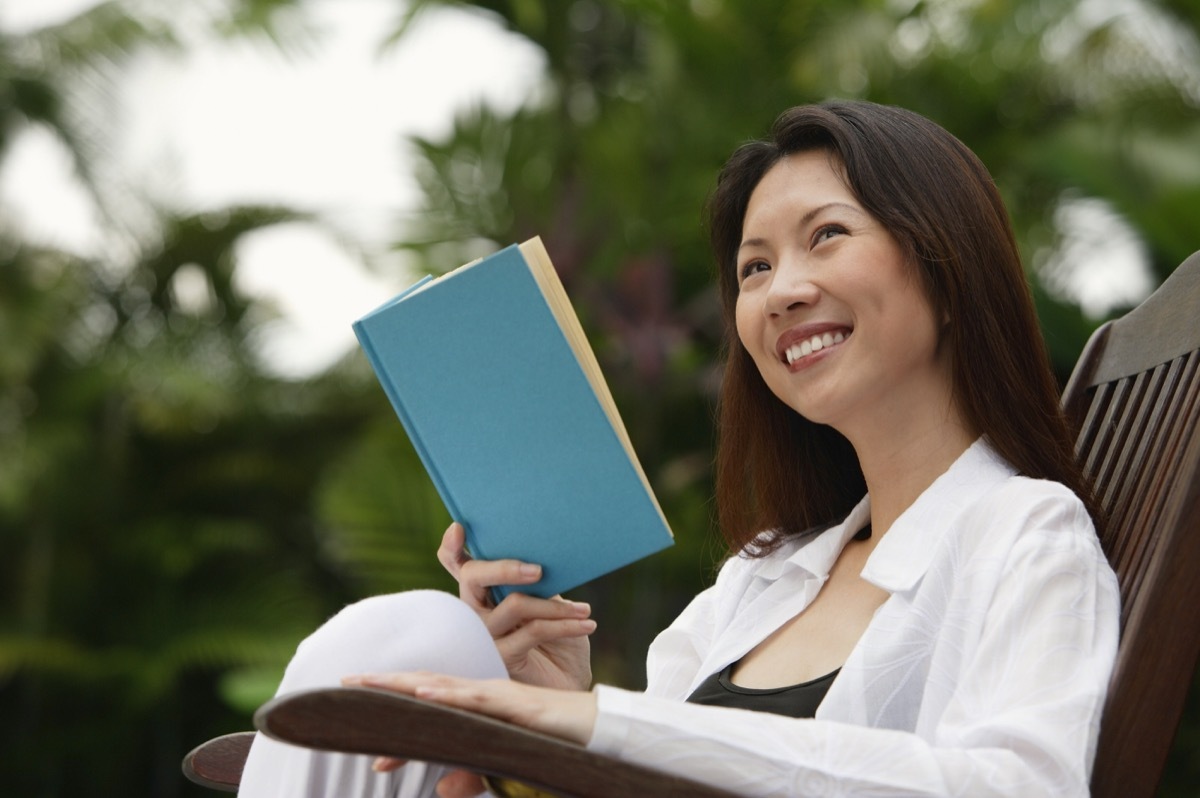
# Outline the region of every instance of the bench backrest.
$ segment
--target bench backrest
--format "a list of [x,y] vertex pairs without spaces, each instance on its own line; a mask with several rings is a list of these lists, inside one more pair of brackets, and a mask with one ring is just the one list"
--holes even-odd
[[1125,316],[1101,327],[1089,341],[1063,394],[1064,408],[1078,427],[1077,454],[1094,483],[1099,505],[1108,520],[1101,542],[1119,578],[1122,600],[1122,639],[1103,721],[1093,781],[1093,796],[1129,798],[1154,795],[1180,719],[1200,649],[1200,256],[1200,252],[1186,260],[1153,295]]

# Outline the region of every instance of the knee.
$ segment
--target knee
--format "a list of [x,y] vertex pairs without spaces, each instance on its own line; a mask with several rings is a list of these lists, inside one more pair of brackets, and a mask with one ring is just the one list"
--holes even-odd
[[[302,689],[312,686],[335,686],[343,676],[359,673],[411,670],[433,670],[475,676],[496,676],[495,665],[500,660],[489,633],[477,614],[457,597],[443,591],[423,590],[371,597],[345,607],[301,643],[288,669],[282,689]],[[465,663],[469,672],[462,672]]]
[[346,606],[323,625],[317,632],[345,643],[363,640],[377,644],[384,640],[405,639],[416,637],[426,640],[453,639],[482,625],[480,618],[471,608],[456,596],[440,590],[416,590],[370,597]]

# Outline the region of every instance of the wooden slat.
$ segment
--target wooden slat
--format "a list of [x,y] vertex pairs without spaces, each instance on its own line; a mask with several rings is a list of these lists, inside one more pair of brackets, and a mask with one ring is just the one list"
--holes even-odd
[[1122,466],[1128,458],[1139,428],[1144,427],[1149,415],[1147,405],[1152,405],[1154,399],[1150,395],[1151,375],[1143,373],[1121,381],[1126,389],[1110,447],[1103,459],[1101,482],[1105,487],[1100,497],[1105,511],[1110,514],[1114,506],[1115,487],[1125,473]]
[[[1148,429],[1142,429],[1143,441],[1147,442],[1146,452],[1154,452],[1142,469],[1121,475],[1121,480],[1131,484],[1128,503],[1106,508],[1113,530],[1120,530],[1120,538],[1113,541],[1108,554],[1122,582],[1123,595],[1128,595],[1130,580],[1136,576],[1129,564],[1132,551],[1150,528],[1145,515],[1147,507],[1152,507],[1158,495],[1153,489],[1153,476],[1161,460],[1162,437],[1167,431],[1159,424],[1150,424]],[[1154,370],[1155,374],[1170,374],[1171,369],[1159,367]],[[1161,404],[1161,396],[1151,397],[1151,406]],[[1132,447],[1136,444],[1131,440],[1128,445]]]
[[1196,379],[1196,366],[1200,359],[1194,352],[1190,357],[1178,359],[1180,379],[1176,381],[1165,405],[1160,427],[1163,434],[1156,437],[1155,452],[1157,461],[1155,467],[1147,472],[1152,478],[1141,497],[1146,508],[1138,516],[1130,518],[1127,524],[1131,530],[1132,541],[1122,565],[1128,571],[1127,575],[1119,571],[1128,585],[1129,595],[1136,595],[1147,577],[1149,561],[1153,553],[1151,541],[1161,543],[1158,532],[1164,524],[1164,516],[1171,508],[1168,494],[1184,462],[1185,443],[1193,437],[1197,413],[1200,409]]
[[1103,412],[1094,422],[1097,426],[1097,434],[1091,450],[1086,452],[1083,467],[1085,473],[1092,475],[1093,482],[1099,486],[1105,483],[1107,475],[1104,466],[1106,456],[1114,450],[1114,445],[1119,429],[1119,420],[1128,400],[1130,388],[1129,380],[1120,380],[1112,384],[1110,389],[1104,392],[1106,401]]
[[1140,420],[1131,445],[1125,449],[1131,455],[1118,468],[1118,473],[1126,474],[1124,478],[1113,480],[1109,487],[1113,511],[1109,513],[1108,519],[1115,529],[1124,529],[1131,507],[1142,493],[1135,487],[1143,484],[1151,461],[1152,439],[1159,431],[1169,388],[1172,368],[1156,368],[1143,407],[1145,414]]
[[1122,381],[1131,383],[1129,400],[1121,417],[1119,432],[1109,454],[1104,459],[1105,465],[1097,484],[1105,485],[1098,498],[1106,516],[1112,518],[1116,509],[1123,506],[1119,501],[1123,486],[1128,485],[1131,476],[1139,474],[1131,466],[1138,440],[1147,433],[1147,428],[1152,428],[1153,410],[1157,400],[1156,388],[1160,370],[1149,373],[1144,372],[1131,379]]

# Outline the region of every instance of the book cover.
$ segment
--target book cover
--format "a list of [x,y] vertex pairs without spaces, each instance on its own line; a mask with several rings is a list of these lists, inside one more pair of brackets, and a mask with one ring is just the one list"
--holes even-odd
[[355,334],[452,517],[465,525],[468,552],[478,559],[512,558],[543,565],[543,578],[532,586],[496,588],[497,601],[515,588],[542,598],[562,593],[671,545],[672,534],[636,456],[593,353],[540,239],[515,245],[435,279],[425,278],[353,324]]

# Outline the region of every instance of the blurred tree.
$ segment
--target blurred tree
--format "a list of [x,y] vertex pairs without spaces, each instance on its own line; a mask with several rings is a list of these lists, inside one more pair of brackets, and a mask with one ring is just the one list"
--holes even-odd
[[[252,334],[270,312],[239,293],[233,279],[239,242],[257,229],[307,218],[285,208],[238,207],[202,213],[130,204],[117,177],[107,173],[106,110],[126,62],[145,47],[181,46],[177,27],[198,19],[172,20],[106,2],[67,22],[20,36],[0,35],[0,159],[27,128],[49,130],[65,147],[105,216],[105,254],[87,257],[28,242],[19,230],[0,223],[0,451],[0,539],[5,556],[0,567],[0,714],[7,720],[0,734],[6,795],[50,796],[82,793],[170,796],[186,791],[178,765],[187,748],[214,734],[242,727],[302,635],[357,592],[323,551],[313,500],[324,465],[337,459],[361,426],[379,413],[367,374],[334,374],[298,385],[265,374],[252,352]],[[276,14],[290,3],[251,0],[211,8],[204,24],[231,33],[273,33]]]
[[[319,395],[328,385],[290,392],[260,376],[245,355],[244,299],[220,293],[219,264],[227,264],[232,250],[219,251],[208,272],[181,256],[199,242],[193,219],[170,224],[165,246],[123,278],[107,278],[97,265],[52,252],[12,247],[4,259],[3,319],[17,334],[8,335],[3,378],[4,458],[0,528],[8,555],[1,566],[5,597],[0,634],[0,704],[8,721],[0,735],[8,766],[21,766],[21,776],[4,779],[21,795],[52,795],[87,788],[114,794],[140,791],[164,795],[176,792],[179,747],[217,707],[191,683],[197,670],[262,663],[277,667],[302,631],[326,614],[329,576],[315,571],[313,522],[293,498],[310,492],[315,475],[354,417],[351,412],[321,412],[338,397]],[[175,294],[185,268],[203,276],[208,306],[189,311]],[[200,238],[252,229],[279,215],[247,209],[230,214],[224,231],[205,231]]]

